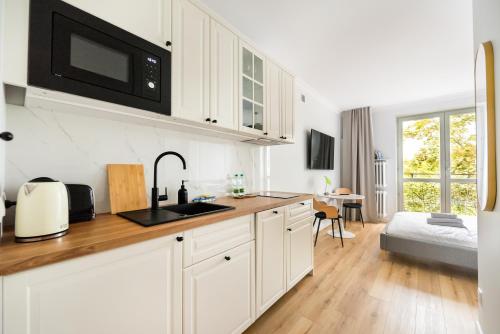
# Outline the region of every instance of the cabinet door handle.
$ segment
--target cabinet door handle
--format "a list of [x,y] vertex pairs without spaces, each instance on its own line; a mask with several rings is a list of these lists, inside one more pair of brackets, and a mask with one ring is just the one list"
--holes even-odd
[[183,241],[183,237],[182,236],[178,236],[177,238],[176,236],[176,240],[179,242],[182,242]]
[[290,228],[286,228],[288,229],[286,230],[291,232],[293,230]]
[[213,122],[211,123],[217,123],[217,120],[215,119],[211,121]]
[[170,41],[166,41],[166,43],[165,43],[167,47],[172,45],[172,42]]
[[299,204],[304,205],[306,204],[302,202]]
[[264,132],[263,134],[267,136],[268,134],[268,132]]
[[232,260],[231,259],[231,257],[229,256],[225,256],[225,260],[228,261]]
[[11,141],[14,137],[12,133],[7,131],[3,132],[1,132],[0,135],[0,139],[4,140],[5,141]]
[[273,211],[272,210],[273,214],[278,214],[278,211],[274,210]]
[[205,120],[206,122],[210,122],[211,120],[211,118],[206,118]]

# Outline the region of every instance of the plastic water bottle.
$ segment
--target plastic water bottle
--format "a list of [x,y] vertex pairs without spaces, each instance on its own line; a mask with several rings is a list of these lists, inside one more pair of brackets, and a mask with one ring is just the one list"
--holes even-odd
[[234,174],[231,181],[232,183],[232,196],[234,197],[238,197],[239,195],[239,178],[238,174]]
[[239,176],[239,194],[240,196],[244,196],[245,194],[245,182],[244,175],[241,173]]

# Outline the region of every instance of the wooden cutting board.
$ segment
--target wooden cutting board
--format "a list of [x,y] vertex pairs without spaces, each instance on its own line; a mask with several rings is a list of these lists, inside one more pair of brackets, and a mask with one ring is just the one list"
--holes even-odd
[[108,164],[107,167],[108,180],[110,204],[112,214],[125,211],[144,209],[148,207],[145,182],[144,167],[142,164]]

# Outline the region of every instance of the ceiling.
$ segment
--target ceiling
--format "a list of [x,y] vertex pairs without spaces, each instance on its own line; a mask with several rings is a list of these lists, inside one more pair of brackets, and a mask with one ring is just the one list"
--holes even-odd
[[472,0],[317,0],[307,1],[285,0],[201,0],[252,40],[258,48],[276,60],[313,88],[333,105],[342,109],[366,105],[375,106],[389,105],[473,91],[473,61]]

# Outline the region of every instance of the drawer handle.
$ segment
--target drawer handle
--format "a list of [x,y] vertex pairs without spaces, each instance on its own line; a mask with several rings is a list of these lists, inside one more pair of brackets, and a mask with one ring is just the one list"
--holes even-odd
[[303,205],[307,205],[305,203],[302,202],[299,204]]
[[272,210],[273,214],[278,214],[278,211],[274,210],[273,211]]
[[228,261],[232,260],[231,259],[231,257],[229,256],[225,256],[225,260]]
[[178,236],[177,238],[176,236],[176,240],[179,242],[182,242],[183,241],[183,237],[182,236]]
[[286,230],[291,232],[293,230],[290,228],[286,228],[288,229]]

